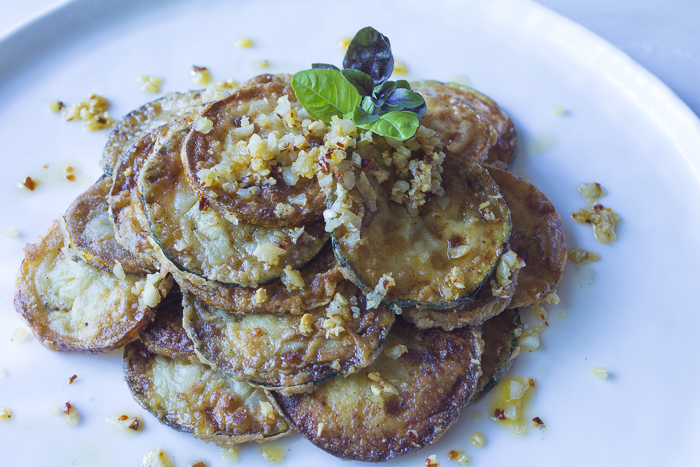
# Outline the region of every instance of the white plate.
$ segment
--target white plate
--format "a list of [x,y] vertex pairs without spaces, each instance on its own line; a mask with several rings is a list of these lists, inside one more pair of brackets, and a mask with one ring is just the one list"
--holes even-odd
[[[586,267],[570,266],[560,290],[561,304],[548,307],[550,325],[542,335],[542,349],[519,357],[511,374],[535,377],[539,385],[527,416],[540,416],[548,426],[517,438],[487,418],[475,422],[470,415],[475,409],[485,415],[487,400],[464,410],[459,421],[437,444],[386,465],[420,465],[432,453],[446,466],[449,449],[466,450],[474,465],[502,465],[507,461],[540,466],[639,465],[690,465],[697,462],[694,445],[700,438],[696,349],[697,275],[700,216],[700,121],[665,86],[615,48],[576,25],[526,0],[457,1],[432,0],[429,9],[420,1],[289,2],[266,0],[159,2],[78,0],[61,5],[0,40],[0,137],[3,169],[0,173],[0,234],[12,225],[20,232],[17,238],[0,237],[0,365],[7,375],[0,378],[0,406],[12,409],[12,420],[0,422],[0,457],[3,465],[58,466],[139,465],[143,454],[161,445],[180,467],[202,460],[210,466],[222,464],[218,449],[160,425],[134,402],[122,378],[121,351],[101,356],[58,354],[46,350],[32,337],[20,343],[9,342],[13,329],[25,326],[12,309],[14,281],[25,243],[33,240],[99,175],[98,160],[108,132],[83,133],[78,123],[65,123],[45,110],[52,99],[77,103],[94,89],[112,101],[112,113],[118,117],[153,97],[141,91],[135,77],[146,73],[165,77],[164,92],[190,88],[190,65],[208,66],[216,79],[245,79],[260,72],[253,63],[269,59],[271,72],[294,72],[314,62],[342,63],[338,40],[369,24],[390,37],[396,58],[407,63],[412,77],[446,80],[465,74],[476,88],[496,99],[513,118],[520,133],[520,152],[514,171],[527,176],[554,202],[562,216],[569,247],[578,246],[601,253],[602,261]],[[589,227],[572,223],[568,213],[586,204],[575,188],[583,181],[599,181],[610,193],[601,201],[621,214],[618,242],[605,246],[595,241]],[[345,465],[295,435],[280,442],[288,449],[285,465]],[[105,417],[117,412],[142,415],[145,420],[145,431],[129,436],[104,423]],[[83,420],[76,429],[61,425],[60,417],[45,413],[46,404],[61,405],[69,400],[78,408]],[[266,464],[255,444],[240,448],[240,465]],[[19,192],[15,182],[28,175],[39,179],[39,188],[31,193]],[[611,377],[598,381],[588,370],[593,364],[608,366]],[[487,446],[477,449],[467,441],[474,430],[486,434]],[[241,33],[252,37],[256,46],[239,50],[232,44]],[[78,181],[67,182],[62,171],[69,164],[77,169]],[[559,117],[552,112],[553,105],[563,105],[568,113]]]

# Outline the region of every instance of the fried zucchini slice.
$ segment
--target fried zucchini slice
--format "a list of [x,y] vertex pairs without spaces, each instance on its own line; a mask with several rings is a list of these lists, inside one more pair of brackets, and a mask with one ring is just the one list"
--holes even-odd
[[182,294],[176,285],[170,291],[168,295],[158,307],[155,318],[141,334],[139,338],[150,351],[159,355],[182,361],[188,361],[194,363],[202,363],[195,354],[193,344],[183,327],[183,315]]
[[73,261],[70,254],[63,249],[63,239],[60,226],[57,220],[49,230],[34,243],[26,246],[14,301],[16,311],[27,321],[38,340],[50,350],[93,353],[107,352],[121,347],[137,338],[138,334],[150,323],[155,314],[155,307],[172,285],[172,279],[154,275],[146,277],[127,275],[122,279],[117,278],[114,274],[94,267],[81,261]]
[[139,176],[139,191],[143,204],[150,234],[160,249],[166,263],[171,263],[180,271],[192,273],[219,285],[238,285],[248,287],[256,287],[280,277],[287,266],[298,268],[310,262],[320,251],[328,239],[321,221],[294,228],[269,228],[244,224],[234,217],[220,213],[208,205],[205,199],[201,199],[191,190],[184,172],[180,155],[180,148],[188,130],[176,129],[163,141],[160,148],[149,156]]
[[[366,293],[371,293],[390,274],[395,282],[386,295],[387,301],[403,307],[416,306],[439,309],[454,307],[472,297],[497,264],[510,235],[510,213],[489,173],[472,160],[458,161],[443,155],[442,168],[436,168],[421,159],[419,169],[424,177],[431,169],[444,188],[444,195],[430,195],[414,217],[404,205],[397,202],[396,187],[405,180],[397,181],[392,177],[376,187],[376,209],[372,209],[371,202],[354,191],[345,192],[339,183],[328,215],[341,219],[355,208],[362,216],[358,240],[345,223],[332,224],[334,248],[339,261],[347,270],[348,277]],[[363,199],[357,208],[355,199]]]
[[290,85],[276,80],[241,88],[226,98],[211,105],[202,115],[200,122],[207,121],[214,125],[205,132],[197,130],[197,123],[188,136],[183,148],[182,157],[186,172],[194,190],[222,212],[231,213],[245,223],[270,227],[297,226],[321,218],[325,203],[325,194],[315,179],[299,176],[292,167],[302,149],[324,144],[322,139],[311,135],[302,125],[302,118],[310,119],[297,99]]
[[370,364],[374,359],[394,320],[394,313],[384,306],[371,310],[366,309],[366,300],[358,289],[348,282],[346,287],[336,295],[328,307],[315,308],[302,315],[236,315],[208,306],[201,300],[190,294],[184,294],[184,326],[194,345],[200,360],[251,384],[288,394],[306,391],[318,384],[336,376],[352,373]]
[[452,91],[455,99],[465,99],[472,103],[476,108],[488,121],[497,133],[497,141],[489,148],[486,159],[481,163],[507,170],[511,167],[517,151],[517,138],[515,128],[509,116],[501,110],[497,103],[487,96],[469,87],[453,83],[442,84],[432,81],[425,81],[423,86],[433,89],[440,89],[446,92]]
[[420,329],[425,329],[437,327],[447,331],[466,326],[477,326],[502,313],[510,304],[517,285],[517,278],[523,263],[519,261],[513,252],[509,251],[501,257],[499,264],[471,301],[467,302],[452,309],[440,310],[413,307],[402,309],[402,317]]
[[109,217],[107,198],[112,182],[111,177],[103,176],[100,180],[77,198],[70,206],[62,218],[63,233],[70,248],[78,253],[78,258],[94,266],[107,271],[112,271],[118,261],[124,272],[128,274],[143,274],[147,272],[140,261],[118,242],[115,237],[115,232]]
[[156,100],[143,105],[129,113],[118,123],[110,134],[102,155],[100,164],[105,174],[112,176],[118,161],[142,135],[179,118],[190,112],[195,111],[201,104],[222,98],[225,94],[221,92],[197,91],[190,91],[185,93],[174,92]]
[[519,353],[519,339],[523,327],[518,309],[508,309],[484,322],[482,336],[484,343],[484,349],[481,359],[482,374],[477,385],[477,390],[470,403],[474,402],[481,398],[506,377],[514,360]]
[[223,448],[250,441],[266,441],[279,438],[290,433],[288,423],[274,410],[263,391],[237,381],[200,363],[185,362],[153,354],[138,340],[126,346],[124,353],[124,369],[126,380],[134,398],[141,406],[155,416],[161,423],[181,432],[190,433],[197,438],[214,442]]
[[426,111],[420,119],[420,124],[436,132],[438,138],[445,146],[445,152],[450,156],[462,160],[468,159],[478,163],[484,162],[489,154],[490,148],[498,142],[499,135],[496,129],[492,126],[489,118],[483,114],[474,102],[471,94],[455,86],[434,81],[424,81],[412,84],[412,90],[419,93],[424,97],[426,104]]
[[519,274],[516,291],[509,307],[515,308],[535,305],[546,300],[549,294],[555,292],[563,277],[566,265],[567,255],[565,240],[560,218],[554,207],[544,194],[524,178],[497,168],[488,168],[489,172],[497,184],[506,202],[510,208],[513,221],[513,233],[510,240],[509,246],[526,264]]
[[[337,285],[343,278],[331,247],[327,245],[321,253],[310,264],[299,271],[303,283],[303,287],[290,283],[289,288],[282,279],[278,279],[266,285],[261,286],[267,299],[261,302],[256,299],[257,289],[246,287],[227,287],[213,286],[197,276],[181,272],[176,269],[170,270],[176,282],[185,290],[199,297],[206,303],[222,310],[240,313],[248,313],[257,314],[272,313],[281,314],[285,313],[302,314],[311,309],[326,305],[330,302],[335,294]],[[297,274],[290,269],[289,273]],[[283,276],[287,275],[286,271]]]
[[460,410],[473,396],[481,373],[479,361],[483,348],[480,330],[468,326],[451,332],[435,329],[422,331],[398,318],[384,345],[384,350],[372,365],[350,376],[331,380],[318,387],[314,392],[289,396],[271,394],[274,400],[293,428],[318,447],[339,458],[372,462],[379,462],[417,450],[436,441],[457,418]]

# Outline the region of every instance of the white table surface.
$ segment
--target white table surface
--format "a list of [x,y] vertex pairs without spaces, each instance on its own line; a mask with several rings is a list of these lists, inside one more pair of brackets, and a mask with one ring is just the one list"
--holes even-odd
[[[700,29],[697,25],[700,15],[700,0],[538,0],[539,3],[580,24],[602,37],[626,53],[668,85],[696,114],[700,115],[700,37]],[[46,9],[64,2],[53,0],[0,0],[0,37]]]

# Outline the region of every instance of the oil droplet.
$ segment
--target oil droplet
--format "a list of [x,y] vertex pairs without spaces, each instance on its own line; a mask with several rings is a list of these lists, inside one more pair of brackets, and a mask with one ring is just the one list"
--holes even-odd
[[286,455],[285,451],[283,447],[276,443],[266,443],[260,447],[260,452],[263,458],[268,461],[272,463],[279,463],[283,461]]
[[552,133],[544,132],[534,136],[527,146],[529,154],[535,155],[539,155],[543,154],[547,152],[555,146],[558,142],[556,136]]

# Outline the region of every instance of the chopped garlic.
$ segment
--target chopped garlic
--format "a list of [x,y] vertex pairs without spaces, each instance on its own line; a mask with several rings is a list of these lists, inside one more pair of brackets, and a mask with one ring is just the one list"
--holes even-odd
[[300,333],[305,336],[308,337],[312,335],[314,331],[314,318],[311,314],[307,313],[302,316],[300,321],[299,328]]
[[602,243],[609,243],[616,240],[615,226],[620,220],[620,216],[611,209],[599,204],[575,211],[570,215],[574,221],[581,223],[588,223],[592,225],[595,238]]
[[319,422],[317,426],[317,437],[320,437],[323,432],[325,425],[323,422]]
[[476,432],[471,435],[470,441],[474,446],[483,447],[486,443],[486,439],[485,437],[482,433]]
[[161,297],[159,292],[156,287],[156,286],[161,280],[160,274],[156,273],[157,274],[148,274],[145,282],[143,291],[141,295],[144,304],[150,308],[154,308],[160,303]]
[[408,351],[406,346],[402,344],[398,344],[385,351],[385,355],[392,359],[396,360],[402,355]]
[[147,92],[152,93],[159,93],[162,85],[163,77],[142,75],[137,78],[138,81],[142,83],[141,89]]
[[155,450],[150,452],[145,455],[142,461],[142,467],[174,467],[174,465],[168,456],[160,447]]
[[15,343],[19,343],[24,341],[27,339],[28,333],[26,328],[15,328],[12,333],[11,336],[10,340]]
[[249,48],[253,46],[253,41],[248,37],[244,35],[240,35],[236,41],[234,42],[234,46],[240,48]]
[[276,418],[276,414],[271,403],[264,401],[260,401],[259,403],[263,416],[270,420],[275,420]]
[[387,273],[382,276],[379,280],[373,292],[366,295],[367,301],[367,310],[377,308],[386,295],[388,291],[391,287],[395,285],[395,281],[391,273]]
[[113,272],[116,277],[120,280],[125,280],[126,276],[122,266],[120,262],[115,260],[115,264],[113,268]]
[[4,230],[3,235],[6,237],[16,237],[18,236],[18,232],[16,228],[13,226],[9,226]]
[[255,297],[255,304],[259,304],[263,303],[268,300],[268,296],[267,291],[263,288],[261,287],[256,290]]
[[211,79],[211,75],[209,71],[206,67],[193,66],[191,71],[192,79],[192,83],[199,85],[206,85],[210,83]]
[[591,373],[600,379],[606,379],[608,376],[607,367],[605,366],[599,366],[595,365],[590,368]]
[[599,261],[601,257],[596,253],[592,252],[579,248],[574,248],[569,251],[568,256],[569,260],[575,263],[580,264]]
[[121,431],[137,431],[142,427],[142,422],[140,418],[135,416],[131,417],[124,415],[113,415],[106,418],[105,422],[113,425],[118,427]]
[[0,408],[0,419],[10,419],[12,415],[10,410],[7,408]]
[[208,134],[213,128],[213,122],[209,119],[205,117],[200,117],[195,124],[195,131],[199,132],[203,134]]
[[284,284],[288,291],[303,289],[305,285],[303,278],[301,274],[298,270],[292,269],[291,266],[287,265],[284,270],[281,279],[282,283]]
[[440,463],[436,461],[436,455],[431,455],[426,459],[425,463],[425,467],[440,467]]
[[62,410],[64,414],[62,419],[62,423],[67,426],[74,427],[78,424],[79,420],[79,415],[77,409],[70,402],[66,402]]

